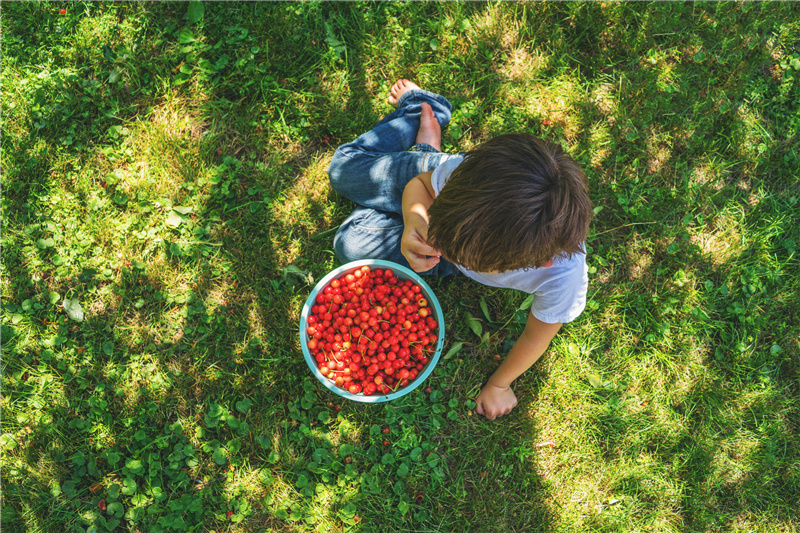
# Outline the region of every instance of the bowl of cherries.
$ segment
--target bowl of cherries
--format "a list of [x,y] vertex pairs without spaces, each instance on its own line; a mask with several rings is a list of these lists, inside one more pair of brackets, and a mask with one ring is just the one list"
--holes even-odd
[[409,393],[421,384],[432,372],[441,355],[444,342],[444,323],[442,310],[432,290],[414,271],[392,262],[380,260],[361,260],[338,267],[324,277],[314,288],[303,307],[300,322],[301,349],[311,371],[322,384],[338,395],[351,400],[370,403],[390,401]]

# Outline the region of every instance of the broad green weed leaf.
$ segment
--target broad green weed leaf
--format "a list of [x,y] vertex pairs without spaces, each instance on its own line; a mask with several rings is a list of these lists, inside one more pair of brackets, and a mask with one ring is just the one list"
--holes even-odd
[[216,448],[212,453],[212,457],[215,463],[219,465],[224,465],[226,462],[226,455],[224,450],[220,448]]
[[175,206],[171,209],[176,212],[182,215],[186,215],[190,214],[193,210],[193,208],[192,207],[182,206]]
[[110,83],[114,83],[119,80],[123,72],[120,68],[114,68],[110,73],[108,77],[108,82]]
[[488,322],[491,322],[491,318],[485,298],[481,296],[479,304],[485,318]]
[[203,18],[204,14],[204,6],[202,1],[190,1],[188,6],[187,17],[189,22],[193,24],[199,21]]
[[404,482],[400,481],[397,481],[393,486],[393,491],[397,496],[401,496],[405,495],[405,486]]
[[141,460],[135,459],[127,459],[125,465],[125,467],[133,473],[136,474],[143,474],[145,470]]
[[247,413],[252,405],[252,401],[248,398],[244,398],[244,399],[237,402],[236,403],[236,409],[240,412],[244,414]]
[[346,506],[344,508],[340,510],[340,514],[341,514],[347,517],[351,517],[354,516],[357,510],[356,506],[351,502],[348,502]]
[[574,357],[578,357],[580,354],[580,348],[574,343],[570,343],[567,347],[567,349],[568,353]]
[[174,212],[170,212],[165,223],[169,226],[175,228],[179,227],[183,220],[181,216]]
[[123,495],[134,495],[137,491],[138,487],[134,479],[128,477],[123,480],[123,487],[121,491]]
[[69,498],[74,498],[77,493],[74,481],[70,480],[63,483],[62,488],[63,493]]
[[472,316],[470,312],[466,311],[464,315],[464,322],[473,332],[476,336],[480,337],[482,334],[482,325],[480,321]]
[[187,44],[195,41],[196,40],[193,35],[192,32],[186,29],[182,29],[178,37],[178,42],[181,44]]
[[339,447],[338,453],[339,457],[343,458],[353,453],[354,453],[355,449],[353,445],[348,444],[344,444]]
[[116,517],[117,518],[121,518],[124,513],[124,508],[122,504],[118,502],[108,503],[107,509],[107,513]]
[[519,307],[518,309],[521,310],[526,310],[530,308],[531,307],[534,300],[534,295],[532,294],[525,299]]
[[14,436],[10,433],[4,433],[0,438],[0,447],[4,450],[12,450],[16,448],[18,444]]
[[443,359],[447,360],[453,356],[457,353],[462,349],[464,343],[462,342],[455,342],[451,347],[444,356]]
[[588,379],[591,386],[597,389],[601,388],[602,386],[602,382],[601,378],[597,375],[592,373],[588,373],[587,375],[587,379]]
[[37,240],[37,244],[38,248],[43,249],[51,248],[55,246],[55,242],[53,238],[48,238],[44,239],[39,239]]
[[238,428],[240,426],[240,422],[234,416],[229,414],[230,415],[226,416],[225,421],[229,428],[234,429]]

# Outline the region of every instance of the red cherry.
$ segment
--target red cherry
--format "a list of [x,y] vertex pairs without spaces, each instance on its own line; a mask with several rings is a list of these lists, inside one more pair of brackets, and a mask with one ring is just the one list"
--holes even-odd
[[67,14],[66,9],[64,9],[62,8],[59,13],[59,14],[63,16]]
[[233,512],[232,510],[228,510],[226,514],[226,518],[230,519],[234,513]]

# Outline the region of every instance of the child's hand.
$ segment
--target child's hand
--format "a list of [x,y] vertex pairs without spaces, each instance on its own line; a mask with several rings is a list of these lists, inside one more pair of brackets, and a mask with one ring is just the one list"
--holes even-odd
[[477,413],[483,415],[489,420],[494,420],[496,417],[506,415],[518,404],[517,399],[513,391],[510,387],[499,387],[489,382],[482,389],[476,400],[476,409]]
[[425,236],[422,232],[427,233],[427,227],[415,227],[406,225],[401,241],[401,252],[408,261],[412,269],[417,272],[424,272],[432,268],[439,263],[439,252],[430,246],[425,241]]

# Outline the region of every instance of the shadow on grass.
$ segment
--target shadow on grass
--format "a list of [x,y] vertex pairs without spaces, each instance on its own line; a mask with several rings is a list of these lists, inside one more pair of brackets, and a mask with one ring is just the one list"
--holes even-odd
[[[262,102],[244,101],[244,108],[278,106],[280,117],[269,124],[287,136],[286,146],[311,145],[271,158],[261,152],[279,146],[272,136],[264,143],[246,131],[257,117],[241,115],[233,104],[200,109],[215,124],[214,137],[245,157],[266,162],[272,168],[236,170],[227,195],[210,186],[211,200],[198,200],[197,220],[213,222],[211,251],[189,246],[178,256],[159,248],[152,258],[168,263],[171,271],[197,269],[191,282],[176,285],[175,275],[154,268],[115,270],[109,281],[88,283],[117,306],[95,313],[74,332],[71,324],[30,326],[37,336],[66,336],[46,362],[35,346],[25,343],[21,360],[10,364],[35,376],[16,380],[11,402],[28,402],[45,416],[16,422],[21,431],[31,430],[24,463],[45,467],[13,476],[30,482],[6,487],[3,503],[32,522],[77,524],[77,511],[93,511],[112,484],[131,478],[150,504],[158,500],[155,487],[173,499],[186,494],[220,516],[214,526],[221,529],[227,509],[240,513],[252,527],[293,527],[281,518],[255,518],[279,510],[336,514],[346,502],[315,504],[306,487],[319,485],[336,493],[341,474],[352,492],[361,490],[335,452],[340,433],[324,418],[333,416],[332,397],[312,384],[299,355],[295,322],[307,288],[294,286],[279,270],[293,260],[319,278],[332,262],[329,238],[311,239],[333,229],[351,206],[327,191],[296,207],[291,202],[319,183],[320,171],[313,170],[332,150],[321,137],[347,142],[381,118],[365,82],[374,76],[369,36],[393,18],[405,22],[408,14],[396,5],[297,4],[239,8],[239,16],[208,5],[208,18],[237,32],[270,24],[287,31],[269,43],[277,60],[266,67],[275,84],[262,86]],[[549,531],[558,521],[550,487],[539,478],[536,444],[540,431],[532,417],[521,414],[493,425],[456,410],[457,422],[433,431],[428,411],[418,414],[414,402],[425,405],[420,393],[399,407],[347,405],[337,419],[353,425],[353,467],[363,474],[382,461],[377,440],[367,436],[367,425],[414,416],[441,457],[442,479],[419,473],[396,490],[397,477],[388,469],[363,500],[362,519],[422,530]],[[711,215],[745,205],[746,199],[730,187],[737,175],[690,187],[687,181],[699,169],[692,161],[673,174],[668,169],[701,154],[687,139],[673,142],[663,154],[654,149],[610,155],[599,164],[613,170],[593,179],[593,197],[606,209],[591,243],[621,274],[594,280],[598,299],[614,295],[614,286],[636,289],[649,297],[629,304],[644,309],[638,327],[668,353],[661,322],[668,308],[698,303],[687,290],[676,291],[674,303],[652,288],[681,268],[709,275],[718,288],[739,274],[739,257],[711,265],[694,247],[681,221],[701,197],[709,199]],[[724,405],[746,401],[749,393],[723,356],[698,363],[721,376],[714,386],[697,383],[681,401],[693,419],[677,442],[666,430],[655,435],[670,439],[670,449],[655,441],[634,443],[635,451],[656,454],[665,463],[677,457],[687,464],[677,475],[686,481],[681,514],[694,528],[729,526],[733,509],[754,512],[790,505],[798,483],[781,492],[771,468],[791,478],[790,457],[780,455],[797,430],[768,415],[779,392],[765,396],[756,414],[769,419],[766,428],[757,423],[747,431],[768,433],[728,473],[720,462],[743,419],[725,412]],[[559,47],[579,43],[573,55],[584,79],[591,81],[605,72],[590,65],[599,46],[606,69],[618,63],[613,46],[624,44],[624,35],[605,36],[610,19],[595,4],[543,5],[539,14],[569,21],[557,30]],[[464,366],[451,360],[432,381],[460,402],[494,363],[464,358]],[[651,223],[656,220],[660,226],[642,237],[653,241],[651,263],[632,268],[619,258],[618,226]],[[45,160],[36,160],[19,175],[35,179],[14,183],[13,219],[38,202],[38,193],[51,187]],[[310,116],[321,135],[304,140],[302,130],[279,130],[304,118],[290,90],[316,78],[320,111]],[[613,140],[624,146],[630,120],[641,139],[668,109],[648,108],[643,102],[632,117],[619,109]],[[624,99],[657,97],[658,72],[624,64],[633,73]],[[625,434],[641,426],[641,418],[610,411],[596,420],[599,435]],[[590,150],[591,127],[606,116],[589,98],[578,121],[577,151]],[[487,116],[492,113],[492,87],[469,90],[456,73],[441,83],[458,96],[484,98]],[[427,41],[399,44],[395,67],[416,72]],[[658,490],[635,475],[619,480],[619,490],[648,502],[659,498]],[[347,97],[326,98],[323,76],[314,71],[331,65],[342,72]],[[476,50],[491,52],[481,60],[482,72],[490,73],[503,35],[488,35],[476,41]],[[722,139],[745,129],[737,119],[724,116],[708,119],[706,131],[720,130]],[[347,52],[313,52],[307,47],[293,47],[297,36],[331,44],[341,39]],[[63,380],[63,394],[52,393],[52,404],[37,406],[29,401],[56,376]],[[234,101],[247,89],[198,83],[198,90]],[[183,15],[183,6],[173,5],[139,7],[175,24]],[[414,522],[390,507],[421,490],[431,496],[409,510]],[[739,334],[738,318],[705,306],[730,336]],[[474,297],[476,288],[459,282],[446,286],[444,298]],[[535,407],[538,388],[523,379],[521,413]],[[220,163],[209,140],[191,146],[211,166]],[[240,472],[270,471],[271,484],[241,479]],[[16,278],[31,279],[36,272],[4,259]],[[668,105],[686,110],[695,97],[681,92]],[[418,9],[429,21],[448,8],[427,4]],[[264,210],[253,213],[245,207],[255,187]],[[242,493],[259,495],[248,514],[242,507]],[[676,11],[675,31],[685,22],[685,12],[670,5],[658,9]],[[641,20],[648,8],[623,3],[613,9],[633,10]],[[689,64],[678,69],[677,78],[702,76]],[[13,330],[4,331],[4,351],[14,354]],[[271,493],[292,503],[288,509],[262,499]],[[789,383],[798,370],[790,360],[780,383]],[[765,479],[776,491],[763,497],[754,490]],[[468,5],[463,16],[476,18],[486,6]],[[662,169],[651,182],[636,166]],[[633,449],[608,448],[609,462]],[[163,516],[201,521],[183,510]],[[448,322],[458,322],[461,309],[454,304]],[[14,295],[19,300],[35,295],[28,287]],[[771,310],[771,317],[790,312],[788,305]],[[66,291],[69,282],[39,285]],[[194,37],[210,39],[214,32],[197,30]],[[90,491],[96,481],[104,482],[103,492]],[[710,433],[709,426],[725,428],[723,434]],[[313,483],[299,487],[301,474]],[[674,241],[677,255],[664,251]],[[183,431],[168,430],[177,421]],[[706,518],[719,511],[725,518]]]

